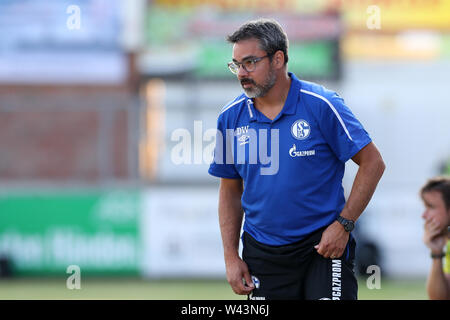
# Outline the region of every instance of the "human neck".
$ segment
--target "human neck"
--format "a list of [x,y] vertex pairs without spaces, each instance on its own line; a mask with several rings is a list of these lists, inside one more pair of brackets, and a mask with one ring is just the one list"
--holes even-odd
[[262,109],[269,108],[276,108],[280,106],[283,106],[289,92],[291,82],[291,78],[289,76],[286,72],[281,75],[276,81],[274,85],[267,93],[264,97],[255,98],[254,100],[255,106]]

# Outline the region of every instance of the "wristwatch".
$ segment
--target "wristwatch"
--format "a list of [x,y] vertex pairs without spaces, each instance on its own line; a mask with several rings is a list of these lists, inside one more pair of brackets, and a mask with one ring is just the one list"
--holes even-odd
[[438,253],[434,253],[432,251],[430,255],[432,259],[441,259],[445,257],[445,253],[444,252]]
[[337,221],[343,225],[345,231],[350,232],[354,229],[355,226],[355,222],[351,220],[343,218],[344,217],[338,216],[337,219]]

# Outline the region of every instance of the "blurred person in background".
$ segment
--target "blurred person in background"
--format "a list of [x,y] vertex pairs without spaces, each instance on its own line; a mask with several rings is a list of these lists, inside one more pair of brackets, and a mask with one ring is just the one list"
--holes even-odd
[[[427,292],[430,299],[437,300],[441,300],[450,299],[450,243],[449,236],[450,214],[450,176],[441,176],[430,179],[421,189],[420,194],[425,206],[425,210],[422,216],[424,220],[424,233],[423,240],[425,244],[431,251],[432,264],[427,281]],[[442,258],[446,258],[443,267]],[[446,254],[443,250],[446,245]]]
[[[226,39],[233,44],[232,60],[227,67],[236,75],[245,93],[239,96],[224,107],[218,118],[218,136],[213,161],[209,169],[209,174],[221,178],[219,192],[219,220],[224,250],[227,279],[235,293],[245,295],[250,299],[357,299],[357,282],[354,272],[355,241],[351,234],[355,223],[369,202],[384,171],[385,166],[380,154],[368,134],[337,93],[317,84],[300,80],[292,72],[287,72],[288,52],[288,41],[286,33],[276,21],[269,19],[259,19],[245,24]],[[259,141],[260,154],[264,131],[272,161],[279,161],[273,172],[267,173],[268,165],[251,161],[257,152],[254,144]],[[348,201],[345,202],[342,180],[346,163],[350,158],[359,166]],[[242,260],[238,251],[240,230],[245,212]],[[237,161],[234,157],[241,152],[245,154],[245,162]],[[231,144],[234,155],[223,149]],[[279,134],[278,141],[267,138]]]
[[440,170],[440,174],[445,175],[449,175],[450,177],[450,157],[449,159],[445,159],[447,160],[445,161],[441,164]]

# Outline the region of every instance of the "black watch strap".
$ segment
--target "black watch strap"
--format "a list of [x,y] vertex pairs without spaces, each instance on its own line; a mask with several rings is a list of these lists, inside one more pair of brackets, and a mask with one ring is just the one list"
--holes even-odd
[[337,219],[337,221],[343,225],[345,230],[345,231],[350,232],[354,229],[355,223],[354,221],[347,219],[344,218],[340,216],[338,216]]
[[432,259],[441,259],[445,257],[445,253],[443,252],[439,253],[431,253],[430,255]]

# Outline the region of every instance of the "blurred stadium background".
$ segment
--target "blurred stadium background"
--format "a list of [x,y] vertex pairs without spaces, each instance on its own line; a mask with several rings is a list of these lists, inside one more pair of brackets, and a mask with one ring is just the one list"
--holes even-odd
[[[422,206],[417,192],[428,177],[450,171],[450,97],[448,93],[450,66],[450,0],[419,1],[259,0],[1,0],[0,10],[0,299],[243,299],[232,293],[226,282],[217,216],[217,180],[207,174],[217,116],[222,106],[240,93],[240,87],[226,67],[232,50],[223,38],[245,21],[258,17],[274,17],[284,27],[290,40],[290,70],[303,79],[319,82],[339,92],[370,133],[385,159],[387,170],[372,201],[357,226],[360,299],[426,299],[425,281],[430,262],[427,249],[422,243]],[[69,265],[78,265],[81,271],[81,290],[69,290],[66,286]],[[366,284],[368,277],[367,266],[375,264],[381,267],[381,288],[370,290]],[[345,190],[349,192],[357,167],[349,162],[344,180]]]

